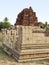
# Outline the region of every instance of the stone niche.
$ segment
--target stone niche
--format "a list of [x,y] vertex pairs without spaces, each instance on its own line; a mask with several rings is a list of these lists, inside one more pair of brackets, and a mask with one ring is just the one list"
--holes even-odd
[[36,16],[36,12],[33,11],[31,7],[28,8],[30,9],[26,8],[24,9],[19,13],[17,18],[16,21],[15,25],[19,25],[30,26],[34,25],[35,26],[39,26],[37,17]]

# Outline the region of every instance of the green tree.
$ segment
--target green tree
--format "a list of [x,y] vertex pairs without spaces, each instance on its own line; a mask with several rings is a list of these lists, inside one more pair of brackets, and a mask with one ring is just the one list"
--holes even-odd
[[5,29],[6,27],[8,30],[11,26],[11,24],[10,23],[5,21],[4,23],[3,21],[3,25]]
[[10,22],[8,22],[8,18],[6,16],[2,22],[0,22],[0,30],[3,28],[7,28],[8,29],[12,26]]
[[11,27],[11,23],[7,21],[9,21],[9,20],[6,16],[3,21],[4,25],[4,29],[5,28],[9,29]]
[[49,23],[45,22],[45,29],[47,29],[48,24]]
[[4,22],[7,22],[8,20],[8,18],[6,16],[4,19]]
[[0,22],[0,31],[3,27],[4,29],[4,25],[3,22]]
[[39,22],[40,27],[45,29],[49,29],[49,25],[46,21],[45,23]]
[[45,27],[44,23],[40,22],[39,21],[39,25],[41,28],[45,28]]

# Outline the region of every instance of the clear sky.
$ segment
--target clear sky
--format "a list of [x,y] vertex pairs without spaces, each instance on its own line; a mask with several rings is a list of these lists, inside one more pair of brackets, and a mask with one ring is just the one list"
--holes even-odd
[[43,22],[47,21],[49,24],[49,0],[0,0],[0,21],[2,21],[5,17],[9,17],[8,18],[11,24],[14,24],[16,20],[18,13],[20,12],[25,8],[29,8],[30,5],[36,13],[37,17],[38,17],[38,21],[42,21]]

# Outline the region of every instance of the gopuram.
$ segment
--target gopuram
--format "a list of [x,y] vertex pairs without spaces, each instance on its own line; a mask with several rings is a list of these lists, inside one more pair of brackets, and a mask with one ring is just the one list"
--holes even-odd
[[8,30],[6,29],[1,30],[3,31],[3,42],[2,47],[5,52],[12,56],[19,62],[23,62],[36,60],[41,59],[49,58],[49,31],[45,29],[40,28],[38,21],[38,18],[36,17],[36,13],[33,11],[31,7],[23,9],[23,11],[21,11],[18,15],[17,20],[16,18],[16,22],[12,28]]

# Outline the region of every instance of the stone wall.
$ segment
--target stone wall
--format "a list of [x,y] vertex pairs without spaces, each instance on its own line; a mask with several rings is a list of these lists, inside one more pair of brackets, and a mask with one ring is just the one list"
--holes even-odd
[[[49,36],[46,36],[46,30],[44,29],[39,28],[41,27],[36,27],[32,26],[34,27],[30,26],[22,26],[22,30],[23,28],[22,33],[23,31],[22,35],[23,39],[22,37],[23,41],[23,43],[26,44],[49,44]],[[49,33],[49,32],[48,31],[48,33]]]
[[[17,61],[20,61],[21,62],[21,59],[23,61],[25,60],[25,61],[28,61],[28,60],[31,61],[31,59],[35,59],[35,58],[46,58],[46,57],[49,57],[49,36],[46,35],[48,33],[49,34],[49,31],[47,31],[45,29],[41,29],[40,27],[34,26],[32,27],[32,26],[21,26],[21,25],[18,25],[16,27],[14,27],[14,29],[11,29],[11,30],[6,30],[6,29],[2,30],[3,31],[3,46],[4,46],[4,51],[6,47],[6,49],[8,49],[6,52],[8,52],[9,51],[14,56],[15,59],[17,59]],[[29,59],[27,60],[27,59]]]
[[[49,44],[49,36],[46,36],[46,30],[42,29],[40,27],[32,27],[32,26],[21,26],[21,25],[20,26],[16,26],[17,29],[14,29],[14,30],[12,29],[11,30],[7,30],[5,29],[5,30],[3,30],[3,43],[4,43],[6,44],[9,45],[9,46],[12,45],[13,42],[13,45],[15,45],[14,43],[19,43],[19,44]],[[48,33],[49,33],[49,32]],[[10,44],[10,45],[9,44]]]

